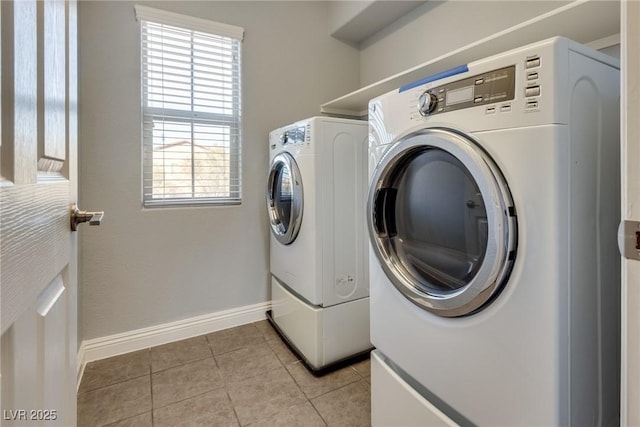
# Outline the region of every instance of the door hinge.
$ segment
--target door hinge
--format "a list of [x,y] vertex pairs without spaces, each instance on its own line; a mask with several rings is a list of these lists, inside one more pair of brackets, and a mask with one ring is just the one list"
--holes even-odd
[[640,260],[640,221],[625,220],[620,223],[618,229],[618,246],[620,253],[624,258],[636,260]]

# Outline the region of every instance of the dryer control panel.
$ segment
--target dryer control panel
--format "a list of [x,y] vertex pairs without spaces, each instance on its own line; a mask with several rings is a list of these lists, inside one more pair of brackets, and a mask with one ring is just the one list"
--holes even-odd
[[423,116],[431,115],[463,109],[480,105],[513,100],[515,93],[515,84],[516,76],[515,65],[513,65],[456,81],[426,90],[418,97],[418,111]]

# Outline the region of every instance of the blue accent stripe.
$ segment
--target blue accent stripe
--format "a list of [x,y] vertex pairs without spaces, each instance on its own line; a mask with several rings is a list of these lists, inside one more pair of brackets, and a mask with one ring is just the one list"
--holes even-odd
[[410,83],[399,88],[399,93],[403,92],[422,85],[431,82],[447,77],[463,73],[468,71],[468,67],[466,64],[438,73],[437,73],[419,80],[412,83]]

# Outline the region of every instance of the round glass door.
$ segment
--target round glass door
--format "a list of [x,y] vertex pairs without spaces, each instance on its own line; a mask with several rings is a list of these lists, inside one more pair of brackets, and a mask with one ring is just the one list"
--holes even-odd
[[415,304],[440,316],[451,317],[467,315],[478,311],[496,296],[502,288],[510,272],[515,252],[517,230],[512,200],[502,175],[487,154],[470,138],[452,130],[433,128],[414,133],[396,142],[380,163],[374,173],[369,195],[368,214],[369,230],[373,248],[384,271],[396,288]]
[[267,195],[267,201],[272,233],[279,242],[286,245],[290,244],[296,239],[301,225],[303,210],[303,193],[301,176],[295,159],[286,151],[275,156],[272,161],[268,180]]

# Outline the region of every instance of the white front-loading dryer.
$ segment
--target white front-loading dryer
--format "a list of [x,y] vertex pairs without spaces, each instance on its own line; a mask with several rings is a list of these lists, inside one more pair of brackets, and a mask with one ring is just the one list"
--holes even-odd
[[[367,216],[371,243],[370,269],[372,360],[372,424],[388,425],[395,420],[419,426],[424,416],[440,425],[532,426],[573,425],[607,425],[615,421],[618,409],[619,365],[619,277],[616,232],[619,208],[619,71],[617,61],[563,38],[555,38],[474,62],[379,97],[369,103],[370,137],[370,185]],[[405,405],[389,405],[402,394]]]
[[267,187],[267,205],[271,227],[270,254],[271,284],[273,307],[269,316],[281,333],[305,360],[310,368],[318,371],[370,350],[369,323],[368,240],[366,229],[365,211],[367,188],[367,121],[325,117],[313,117],[274,130],[269,134],[270,166]]

